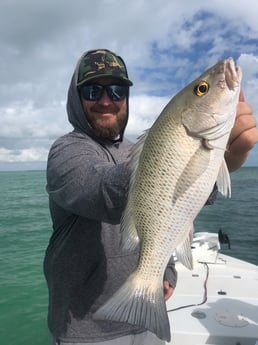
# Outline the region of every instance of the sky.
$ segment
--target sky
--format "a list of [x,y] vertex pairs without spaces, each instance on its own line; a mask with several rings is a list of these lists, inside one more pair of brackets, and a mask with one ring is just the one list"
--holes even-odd
[[[254,113],[258,121],[258,2],[251,0],[212,0],[208,1],[170,0],[73,0],[1,0],[0,9],[0,120],[0,170],[27,169],[45,168],[48,152],[51,145],[58,137],[73,130],[67,119],[66,108],[67,90],[77,61],[84,51],[100,48],[110,49],[123,57],[126,63],[130,79],[135,83],[130,92],[130,117],[126,133],[129,138],[134,139],[151,126],[169,100],[186,85],[219,60],[232,56],[243,71],[242,86],[246,101],[252,105]],[[258,144],[250,154],[245,166],[258,166]]]

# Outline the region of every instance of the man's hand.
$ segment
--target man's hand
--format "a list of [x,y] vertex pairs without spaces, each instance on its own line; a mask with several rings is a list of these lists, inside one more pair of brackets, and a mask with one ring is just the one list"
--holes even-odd
[[166,302],[169,298],[170,298],[173,293],[174,290],[172,286],[171,287],[169,283],[166,279],[163,283],[164,293],[164,298]]
[[239,96],[239,102],[237,108],[237,112],[234,127],[232,128],[228,143],[228,150],[225,154],[226,163],[230,172],[239,169],[246,160],[250,151],[258,141],[258,130],[256,126],[256,120],[252,113],[252,107],[245,101],[242,89]]

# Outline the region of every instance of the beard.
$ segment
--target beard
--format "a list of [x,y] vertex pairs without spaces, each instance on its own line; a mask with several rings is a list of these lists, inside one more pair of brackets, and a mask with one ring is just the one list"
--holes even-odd
[[125,112],[118,112],[115,116],[115,120],[113,117],[111,122],[109,118],[101,118],[94,116],[96,115],[87,114],[87,118],[88,122],[92,128],[96,136],[107,139],[114,139],[118,137],[123,131],[126,125],[127,119],[127,113]]

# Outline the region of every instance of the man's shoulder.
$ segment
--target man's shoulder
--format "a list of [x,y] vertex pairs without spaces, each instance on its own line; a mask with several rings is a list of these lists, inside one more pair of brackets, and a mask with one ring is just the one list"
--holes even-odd
[[58,157],[64,159],[70,159],[73,157],[79,157],[79,156],[87,153],[87,151],[91,152],[95,152],[101,150],[97,147],[99,146],[91,137],[86,134],[78,132],[73,131],[57,138],[53,143],[50,148],[49,153],[49,159]]
[[84,133],[76,131],[72,131],[63,135],[58,138],[53,142],[52,147],[53,148],[57,146],[60,147],[64,147],[68,145],[80,145],[84,143],[90,143],[94,144],[94,140],[91,137]]

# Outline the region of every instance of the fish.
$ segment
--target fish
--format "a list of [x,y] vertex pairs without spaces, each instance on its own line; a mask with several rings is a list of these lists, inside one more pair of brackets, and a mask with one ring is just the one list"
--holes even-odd
[[140,245],[140,253],[137,267],[110,299],[95,312],[94,318],[128,323],[149,330],[162,340],[171,341],[170,326],[164,299],[163,283],[165,268],[174,252],[178,260],[189,269],[193,269],[193,261],[191,247],[194,220],[206,202],[216,183],[219,192],[226,197],[231,197],[230,177],[224,157],[230,132],[234,124],[242,77],[241,67],[235,65],[234,59],[230,57],[217,63],[181,90],[169,101],[151,127],[139,139],[133,147],[129,163],[133,170],[129,188],[127,204],[121,222],[122,248],[131,251]]

